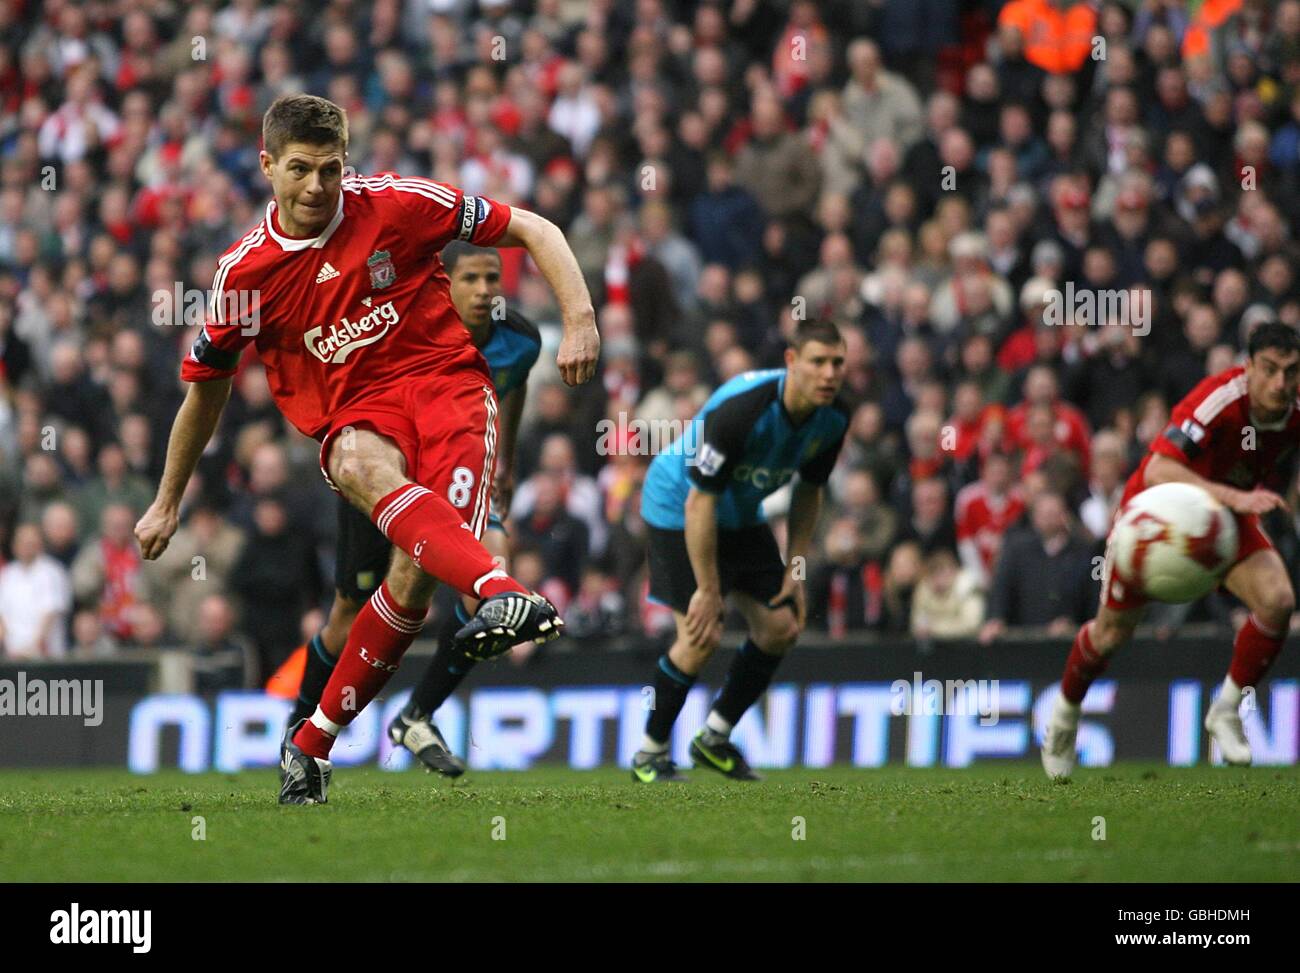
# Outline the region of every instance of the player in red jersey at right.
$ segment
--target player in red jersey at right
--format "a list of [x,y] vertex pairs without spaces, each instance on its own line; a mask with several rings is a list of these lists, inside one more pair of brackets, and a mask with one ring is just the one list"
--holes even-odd
[[599,347],[592,304],[575,257],[557,227],[539,216],[429,180],[386,173],[370,177],[344,176],[349,136],[345,111],[323,98],[298,94],[277,99],[264,116],[261,167],[274,192],[263,220],[219,259],[207,320],[181,371],[190,388],[174,423],[157,498],[135,528],[145,558],[161,555],[177,528],[180,498],[224,407],[242,350],[254,343],[276,404],[297,429],[321,442],[321,469],[330,485],[370,518],[397,549],[385,580],[360,611],[315,713],[287,732],[282,749],[281,803],[324,803],[331,770],[329,754],[336,737],[379,692],[420,629],[438,580],[481,600],[472,620],[456,634],[457,646],[482,658],[502,653],[518,642],[553,638],[563,625],[552,605],[505,574],[478,540],[487,521],[495,455],[497,404],[486,364],[457,315],[438,253],[453,239],[483,246],[525,246],[556,294],[565,328],[556,361],[565,383],[577,385],[594,376]]
[[[1119,508],[1147,488],[1170,481],[1199,485],[1235,513],[1239,542],[1236,560],[1223,579],[1223,586],[1245,604],[1251,613],[1235,638],[1231,664],[1220,693],[1207,712],[1205,726],[1229,764],[1248,765],[1252,756],[1238,712],[1244,688],[1257,684],[1281,649],[1295,608],[1295,597],[1285,564],[1260,525],[1260,517],[1274,509],[1288,509],[1282,496],[1295,465],[1300,439],[1300,332],[1276,322],[1259,325],[1249,336],[1247,362],[1204,379],[1174,408],[1168,425],[1129,480]],[[1079,710],[1089,685],[1106,669],[1110,655],[1130,638],[1143,613],[1146,598],[1114,574],[1109,546],[1102,578],[1101,606],[1096,617],[1083,625],[1075,639],[1044,737],[1042,756],[1045,771],[1053,778],[1068,777],[1074,768]]]

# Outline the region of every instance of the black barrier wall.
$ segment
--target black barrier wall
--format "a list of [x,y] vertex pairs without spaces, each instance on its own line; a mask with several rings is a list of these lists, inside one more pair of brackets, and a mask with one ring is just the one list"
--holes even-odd
[[[1032,757],[1069,645],[1061,641],[1015,640],[988,649],[966,641],[921,647],[908,640],[864,645],[804,643],[783,664],[767,697],[737,727],[733,737],[758,766],[883,765],[949,766]],[[213,697],[156,694],[156,662],[145,661],[0,667],[0,766],[128,766],[142,774],[165,768],[232,771],[274,765],[288,702],[257,692],[232,692]],[[625,765],[638,742],[654,692],[649,685],[656,646],[622,643],[622,652],[583,642],[522,668],[502,660],[482,666],[436,716],[449,744],[476,769],[524,769],[539,762],[590,768]],[[1087,696],[1079,740],[1083,766],[1105,766],[1121,759],[1188,765],[1215,760],[1200,724],[1226,669],[1231,649],[1227,637],[1162,642],[1138,640],[1121,654]],[[1294,652],[1283,652],[1268,680],[1245,700],[1243,715],[1258,764],[1294,765],[1300,736],[1300,665]],[[393,752],[382,730],[421,673],[430,645],[415,647],[385,694],[360,715],[333,752],[339,766],[371,765],[399,771],[409,765],[405,751]],[[681,761],[730,663],[725,649],[704,673],[679,719],[673,748]],[[80,685],[81,711],[72,711],[73,681]],[[43,684],[45,705],[32,712]],[[21,694],[27,711],[15,712]]]

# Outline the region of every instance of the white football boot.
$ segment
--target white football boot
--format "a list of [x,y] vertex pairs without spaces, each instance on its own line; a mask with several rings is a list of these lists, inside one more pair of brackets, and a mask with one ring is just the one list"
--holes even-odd
[[1071,776],[1076,760],[1076,742],[1080,710],[1080,706],[1071,703],[1058,693],[1045,730],[1041,753],[1042,763],[1047,776],[1052,779],[1067,779]]
[[1252,761],[1251,749],[1237,707],[1220,698],[1209,706],[1204,723],[1205,728],[1218,745],[1224,761],[1230,765],[1249,766]]

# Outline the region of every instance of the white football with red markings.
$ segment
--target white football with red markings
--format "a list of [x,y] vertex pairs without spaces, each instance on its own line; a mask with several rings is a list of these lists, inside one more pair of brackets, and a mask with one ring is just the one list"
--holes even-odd
[[1140,493],[1127,504],[1114,525],[1110,539],[1115,574],[1123,584],[1137,588],[1148,598],[1171,603],[1193,602],[1215,588],[1234,561],[1238,546],[1237,526],[1232,512],[1202,488],[1188,483],[1171,482],[1157,485]]

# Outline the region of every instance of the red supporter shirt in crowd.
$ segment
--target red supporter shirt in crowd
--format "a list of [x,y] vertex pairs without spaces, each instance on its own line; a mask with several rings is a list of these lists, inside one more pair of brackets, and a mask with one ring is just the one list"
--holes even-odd
[[955,442],[951,450],[953,458],[960,462],[965,461],[980,447],[980,441],[984,433],[985,426],[992,421],[1005,422],[1006,410],[999,404],[988,404],[982,408],[975,420],[965,421],[954,415],[946,424],[956,432]]
[[956,534],[959,545],[967,541],[973,541],[986,572],[992,573],[1003,535],[1019,518],[1025,510],[1025,504],[1018,490],[1013,489],[1001,497],[993,497],[981,482],[977,481],[964,487],[958,492],[955,503]]
[[278,225],[274,199],[268,205],[264,219],[220,258],[213,285],[206,325],[182,365],[181,378],[192,383],[234,375],[244,346],[253,343],[266,369],[269,388],[281,412],[304,434],[321,440],[338,410],[412,380],[466,368],[487,369],[450,301],[449,281],[437,254],[453,239],[490,247],[506,232],[512,215],[509,206],[431,180],[386,174],[344,178],[335,217],[317,237],[301,239],[286,236]]
[[[1054,437],[1057,443],[1066,450],[1075,453],[1079,457],[1082,475],[1086,478],[1089,472],[1090,458],[1090,430],[1087,420],[1077,408],[1060,399],[1051,404],[1055,418]],[[1004,449],[1008,451],[1029,450],[1035,445],[1026,434],[1026,422],[1031,405],[1023,401],[1007,412]]]
[[[1145,471],[1153,455],[1163,455],[1178,461],[1206,479],[1245,491],[1260,486],[1284,495],[1293,472],[1300,436],[1300,398],[1293,402],[1283,418],[1269,425],[1254,421],[1250,414],[1244,366],[1236,366],[1202,380],[1173,410],[1168,426],[1155,440],[1127,484],[1120,506],[1145,489]],[[1254,428],[1253,439],[1246,434],[1247,427]]]
[[116,638],[128,639],[133,636],[132,610],[139,602],[138,592],[142,573],[142,562],[137,544],[131,539],[120,547],[107,539],[102,539],[100,543],[103,560],[104,583],[99,600],[99,613],[107,631]]

